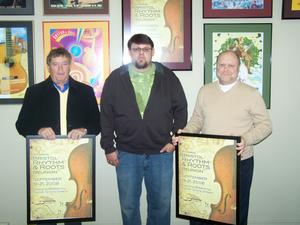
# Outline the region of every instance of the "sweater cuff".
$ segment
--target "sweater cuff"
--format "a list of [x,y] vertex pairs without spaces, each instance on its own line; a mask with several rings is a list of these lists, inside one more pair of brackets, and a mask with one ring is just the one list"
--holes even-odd
[[105,154],[109,154],[116,151],[116,148],[112,147],[114,148],[105,149],[104,152],[105,150]]

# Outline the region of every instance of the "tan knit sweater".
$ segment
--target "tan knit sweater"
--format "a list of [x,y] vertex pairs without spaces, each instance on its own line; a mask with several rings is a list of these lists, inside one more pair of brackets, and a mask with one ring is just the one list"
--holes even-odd
[[238,81],[232,88],[232,89],[224,93],[220,88],[217,81],[202,87],[199,92],[193,114],[183,132],[221,135],[242,136],[246,143],[246,148],[241,159],[244,160],[253,156],[253,145],[257,144],[267,137],[272,132],[272,126],[266,108],[265,104],[260,94],[256,89]]

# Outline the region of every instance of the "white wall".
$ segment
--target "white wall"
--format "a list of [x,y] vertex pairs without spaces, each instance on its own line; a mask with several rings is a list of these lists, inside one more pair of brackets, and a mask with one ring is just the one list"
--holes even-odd
[[[273,23],[272,56],[271,107],[269,111],[274,127],[273,134],[265,141],[257,146],[255,150],[255,170],[250,203],[249,224],[270,225],[268,224],[289,225],[300,224],[300,180],[298,176],[300,169],[300,153],[298,143],[298,127],[300,123],[299,113],[300,109],[300,74],[299,70],[300,34],[300,20],[281,20],[281,7],[282,1],[273,0],[273,18],[255,19],[228,19],[224,20],[212,19],[202,20],[202,1],[194,0],[192,8],[193,18],[192,23],[193,71],[175,71],[184,87],[189,104],[189,116],[194,106],[197,91],[203,84],[203,23]],[[7,222],[11,225],[21,225],[26,224],[26,189],[25,156],[25,140],[17,134],[14,125],[20,109],[21,105],[0,105],[0,136],[1,140],[0,155],[0,222]],[[34,28],[35,83],[44,80],[43,68],[42,21],[55,20],[101,20],[106,19],[110,21],[110,70],[116,69],[122,62],[122,33],[121,0],[110,0],[110,15],[60,16],[43,16],[42,0],[35,0],[35,16],[0,16],[0,20],[34,20]],[[119,207],[115,173],[114,169],[106,164],[103,152],[98,144],[97,149],[96,167],[97,173],[97,220],[88,224],[103,225],[114,225],[121,224],[121,217]],[[184,225],[188,223],[184,220],[176,219],[174,214],[175,208],[174,192],[173,195],[172,224]],[[141,202],[144,222],[146,206],[144,195]],[[96,138],[99,144],[100,136]]]

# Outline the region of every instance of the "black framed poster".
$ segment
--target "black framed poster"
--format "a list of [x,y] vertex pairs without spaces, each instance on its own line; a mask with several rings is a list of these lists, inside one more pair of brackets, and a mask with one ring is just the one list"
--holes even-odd
[[32,21],[0,21],[0,104],[9,104],[22,103],[27,87],[33,84],[34,80],[34,73],[33,50],[33,38]]
[[210,221],[215,223],[239,225],[238,218],[239,207],[238,203],[239,165],[238,161],[240,160],[236,149],[236,143],[240,142],[240,137],[234,136],[211,135],[205,134],[195,134],[181,133],[179,139],[178,148],[176,152],[176,216],[180,218],[197,220]]
[[66,136],[56,136],[56,140],[48,140],[44,139],[40,136],[26,136],[27,153],[26,157],[27,167],[27,223],[61,222],[72,221],[95,221],[95,135],[87,135],[82,138],[77,140],[70,139]]

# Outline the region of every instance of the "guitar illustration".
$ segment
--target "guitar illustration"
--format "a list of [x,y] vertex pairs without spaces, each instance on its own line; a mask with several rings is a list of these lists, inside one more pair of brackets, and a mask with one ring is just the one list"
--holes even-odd
[[6,28],[6,44],[0,44],[0,94],[12,94],[17,93],[22,91],[26,88],[27,84],[27,74],[25,70],[21,64],[21,50],[20,46],[14,45],[12,43],[12,39],[11,28]]

